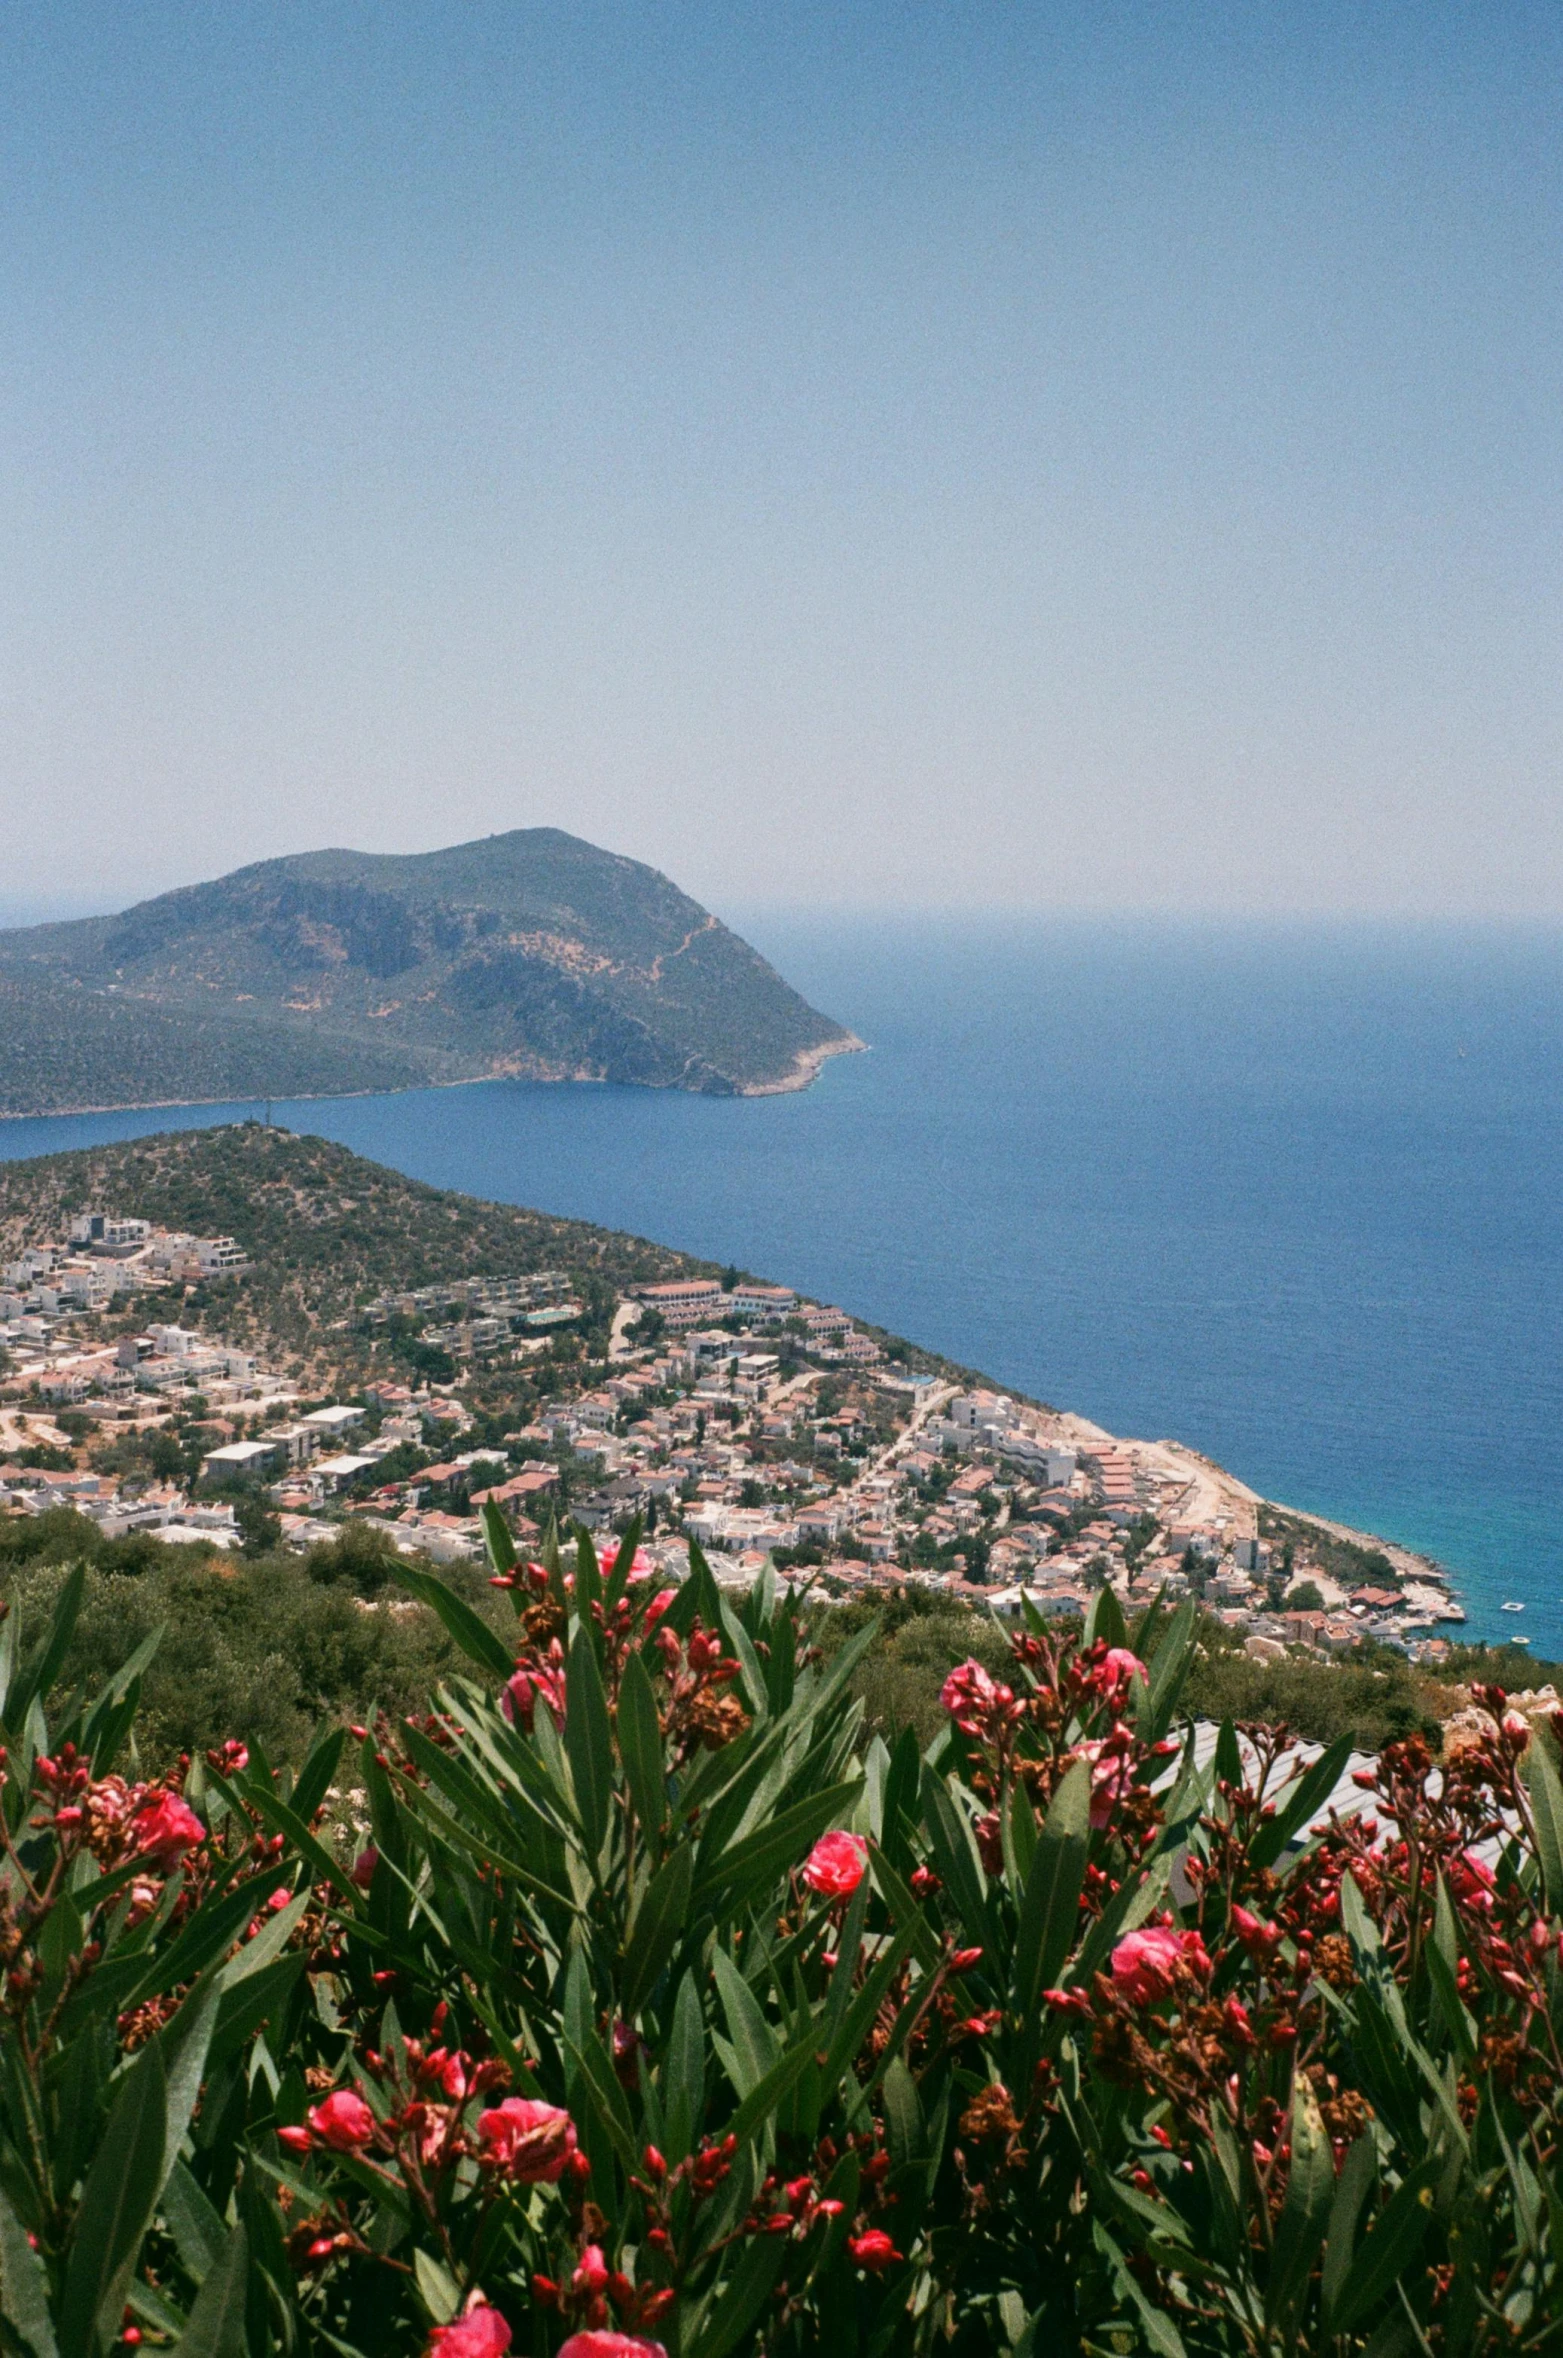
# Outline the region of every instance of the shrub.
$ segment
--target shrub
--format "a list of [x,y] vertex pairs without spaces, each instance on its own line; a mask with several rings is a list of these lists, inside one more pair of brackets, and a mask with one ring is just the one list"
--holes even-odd
[[1563,2329],[1558,2148],[1563,1789],[1554,1742],[1479,1688],[1484,1730],[1437,1773],[1414,1734],[1363,1775],[1365,1815],[1320,1817],[1349,1740],[1300,1771],[1285,1731],[1224,1727],[1208,1763],[1173,1728],[1196,1636],[1192,1605],[1127,1637],[1110,1591],[1079,1636],[1028,1623],[999,1655],[949,1669],[935,1738],[867,1736],[851,1681],[877,1639],[868,1622],[828,1658],[770,1574],[739,1604],[718,1592],[697,1550],[682,1587],[657,1591],[630,1538],[604,1570],[589,1546],[521,1566],[493,1516],[494,1580],[515,1614],[502,1631],[431,1573],[403,1574],[460,1654],[428,1708],[353,1731],[364,1829],[351,1834],[341,1731],[314,1744],[295,1780],[236,1740],[146,1786],[120,1771],[151,1643],[95,1697],[52,1705],[88,1585],[74,1572],[33,1655],[4,1630],[6,2066],[0,2073],[0,2348],[40,2358],[96,2358],[123,2334],[232,2358],[275,2352],[560,2358],[836,2353],[1367,2353],[1553,2350]]

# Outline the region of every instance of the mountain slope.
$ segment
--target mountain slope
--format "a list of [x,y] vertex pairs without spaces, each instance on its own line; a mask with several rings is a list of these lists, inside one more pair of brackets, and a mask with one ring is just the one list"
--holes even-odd
[[545,1080],[590,1079],[730,1093],[803,1086],[823,1057],[858,1043],[794,992],[757,953],[658,872],[554,830],[536,828],[420,856],[371,855],[336,850],[265,862],[105,917],[0,933],[0,1113],[228,1097],[379,1089],[507,1075]]

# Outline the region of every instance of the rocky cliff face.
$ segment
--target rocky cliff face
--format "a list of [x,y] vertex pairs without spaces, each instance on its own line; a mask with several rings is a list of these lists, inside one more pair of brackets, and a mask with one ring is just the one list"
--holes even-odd
[[600,1080],[728,1093],[800,1085],[824,1056],[857,1043],[807,1004],[756,952],[658,872],[547,828],[408,857],[332,851],[267,862],[107,917],[0,934],[0,1112],[32,1112],[213,1097],[374,1089],[495,1076]]

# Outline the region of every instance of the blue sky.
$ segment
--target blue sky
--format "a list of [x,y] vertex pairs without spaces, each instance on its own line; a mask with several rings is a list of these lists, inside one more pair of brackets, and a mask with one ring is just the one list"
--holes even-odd
[[518,824],[556,823],[659,864],[717,907],[771,901],[1554,916],[1563,911],[1560,697],[1560,15],[1553,6],[496,6],[169,5],[36,5],[0,16],[0,905],[102,905],[323,841],[408,850]]

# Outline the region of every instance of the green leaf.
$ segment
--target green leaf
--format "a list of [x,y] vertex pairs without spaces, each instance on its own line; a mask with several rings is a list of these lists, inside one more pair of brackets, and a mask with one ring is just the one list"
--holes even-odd
[[798,1862],[820,1833],[847,1820],[861,1791],[861,1781],[857,1778],[827,1788],[792,1806],[723,1851],[715,1861],[708,1864],[702,1851],[693,1895],[696,1910],[721,1900],[724,1906],[742,1905],[745,1887],[758,1887],[768,1882],[776,1872]]
[[417,2248],[413,2256],[415,2275],[420,2295],[435,2325],[445,2325],[455,2317],[460,2303],[460,2288],[446,2269],[426,2251]]
[[703,2116],[705,2036],[703,2014],[698,1982],[692,1970],[684,1975],[676,2000],[666,2056],[661,2073],[661,2097],[667,2125],[667,2157],[674,2166],[691,2151]]
[[163,2213],[185,2269],[198,2285],[221,2257],[229,2237],[223,2221],[188,2167],[181,2161],[176,2161],[162,2194]]
[[5,1724],[8,1728],[21,1729],[34,1703],[47,1696],[64,1662],[82,1605],[87,1567],[78,1562],[68,1574],[59,1594],[48,1635],[35,1661],[15,1678],[8,1696]]
[[1128,1636],[1120,1601],[1110,1586],[1105,1585],[1095,1594],[1085,1622],[1083,1641],[1086,1648],[1103,1639],[1110,1648],[1127,1648]]
[[117,2329],[130,2277],[162,2187],[167,2093],[161,2044],[149,2041],[127,2071],[83,2192],[66,2272],[60,2324],[61,2358],[95,2358],[103,2337]]
[[739,2069],[737,2091],[740,2097],[747,2096],[778,2061],[779,2044],[743,1974],[724,1949],[717,1947],[712,1955],[712,1971],[728,2025]]
[[593,1634],[583,1622],[572,1641],[568,1657],[564,1745],[589,1859],[595,1870],[609,1823],[612,1804],[612,1752],[608,1714]]
[[1136,2281],[1116,2243],[1099,2221],[1093,2224],[1092,2235],[1096,2247],[1108,2262],[1119,2298],[1128,2302],[1138,2314],[1145,2347],[1159,2354],[1159,2358],[1186,2358],[1185,2346],[1175,2326],[1164,2311],[1152,2305]]
[[1011,1992],[1011,2010],[1024,2021],[1030,2019],[1044,1989],[1054,1986],[1077,1936],[1079,1899],[1088,1860],[1091,1783],[1090,1765],[1082,1760],[1071,1767],[1054,1793],[1038,1843],[1022,1899],[1016,1936]]
[[690,2347],[689,2358],[720,2358],[743,2337],[770,2296],[788,2251],[788,2239],[768,2236],[749,2241],[742,2249],[742,2258],[706,2315],[703,2326]]
[[1475,2059],[1477,2048],[1475,2024],[1460,1995],[1457,1978],[1459,1942],[1455,1913],[1445,1879],[1441,1871],[1437,1878],[1433,1935],[1424,1948],[1424,1958],[1439,2015],[1463,2063],[1468,2064]]
[[871,1875],[883,1897],[897,1926],[905,1935],[925,1971],[932,1971],[940,1961],[941,1945],[935,1930],[907,1884],[882,1852],[871,1849],[869,1864]]
[[230,2231],[220,2257],[208,2270],[189,2315],[185,2329],[175,2347],[180,2358],[246,2358],[247,2345],[245,2325],[246,2299],[249,2272],[247,2236],[242,2222]]
[[1344,2334],[1363,2322],[1391,2291],[1400,2276],[1414,2274],[1431,2215],[1431,2186],[1438,2173],[1438,2162],[1427,2159],[1405,2179],[1377,2217],[1354,2256],[1337,2299],[1326,2320],[1330,2335]]
[[925,1768],[922,1789],[924,1822],[939,1872],[970,1938],[986,1945],[989,1929],[984,1876],[967,1823],[951,1795],[944,1778]]
[[1023,1782],[1016,1781],[1006,1822],[1008,1835],[1007,1856],[1013,1860],[1015,1880],[1018,1890],[1023,1891],[1036,1853],[1038,1837],[1034,1807]]
[[779,2058],[746,2093],[727,2125],[727,2133],[737,2136],[741,2144],[765,2123],[772,2120],[786,2097],[801,2079],[815,2058],[818,2044],[812,2023],[802,2039],[790,2050]]
[[290,1799],[290,1805],[306,1823],[312,1820],[325,1800],[337,1769],[347,1732],[345,1728],[327,1729],[313,1744],[300,1770],[298,1779]]
[[209,1898],[200,1905],[174,1941],[160,1951],[153,1950],[142,1975],[125,1994],[121,2002],[124,2009],[134,2008],[146,1999],[198,1977],[214,1957],[220,1956],[230,1947],[238,1931],[260,1907],[271,1889],[277,1888],[277,1870],[274,1865],[227,1892]]
[[313,1894],[306,1888],[264,1923],[259,1933],[245,1943],[223,1967],[218,1984],[224,1992],[230,1991],[252,1975],[261,1971],[280,1955],[308,1908]]
[[686,1842],[676,1846],[647,1889],[626,1933],[621,2001],[625,2017],[633,2018],[663,1971],[687,1925],[693,1870],[691,1846]]
[[1291,2126],[1291,2163],[1281,2215],[1277,2223],[1266,2295],[1266,2318],[1273,2323],[1285,2316],[1303,2294],[1318,2246],[1324,2236],[1335,2191],[1334,2157],[1311,2086],[1299,2071],[1294,2081]]
[[1525,1767],[1544,1887],[1550,1912],[1563,1912],[1563,1788],[1551,1730],[1537,1720],[1527,1752]]
[[617,1739],[635,1815],[647,1840],[657,1843],[667,1815],[667,1802],[663,1743],[654,1691],[648,1671],[638,1652],[629,1653],[620,1680],[616,1714]]
[[1327,2227],[1325,2255],[1321,2281],[1321,2298],[1326,2316],[1334,2309],[1350,2267],[1358,2219],[1373,2190],[1378,2175],[1377,2144],[1371,2128],[1359,2136],[1348,2151],[1337,2182]]
[[158,2042],[164,2052],[166,2084],[163,2160],[158,2193],[174,2168],[196,2107],[221,2000],[222,1977],[214,1972],[211,1979],[198,1983],[163,2031]]
[[1249,1855],[1255,1866],[1270,1867],[1275,1863],[1333,1790],[1351,1753],[1352,1739],[1349,1733],[1333,1742],[1289,1789],[1274,1818],[1264,1821],[1253,1839]]
[[465,1601],[439,1579],[399,1561],[395,1576],[413,1595],[434,1611],[460,1649],[487,1673],[504,1684],[516,1668],[511,1651]]
[[1233,1722],[1229,1718],[1223,1720],[1219,1726],[1214,1757],[1217,1779],[1235,1787],[1241,1786],[1245,1780],[1242,1756]]
[[139,1676],[155,1656],[166,1630],[166,1624],[159,1624],[113,1675],[87,1714],[80,1748],[92,1755],[101,1772],[114,1748],[111,1742],[104,1747],[105,1757],[100,1763],[97,1758],[100,1745]]
[[900,2168],[923,2154],[926,2131],[922,2108],[915,2081],[902,2055],[896,2054],[886,2071],[882,2085],[886,2125],[893,2166]]
[[636,1554],[643,1534],[643,1519],[637,1515],[626,1529],[606,1579],[604,1593],[605,1602],[610,1609],[619,1602],[627,1589]]
[[1179,1605],[1148,1663],[1148,1683],[1135,1682],[1138,1733],[1149,1743],[1163,1740],[1171,1723],[1194,1652],[1198,1620],[1197,1602],[1191,1597]]
[[[260,1815],[289,1840],[316,1873],[333,1891],[335,1905],[362,1918],[365,1912],[364,1900],[351,1882],[347,1869],[338,1862],[289,1806],[280,1800],[268,1781],[252,1775],[242,1785],[244,1796]],[[368,1937],[368,1928],[361,1923],[358,1937]]]
[[6,1723],[6,1707],[15,1674],[18,1655],[20,1622],[14,1607],[0,1623],[0,1724]]
[[491,1499],[484,1502],[482,1513],[487,1557],[495,1573],[504,1576],[512,1571],[518,1559],[513,1538],[499,1505]]
[[42,2262],[27,2240],[27,2234],[5,2194],[0,2189],[0,2315],[33,2353],[33,2358],[59,2358],[50,2311],[48,2279]]

